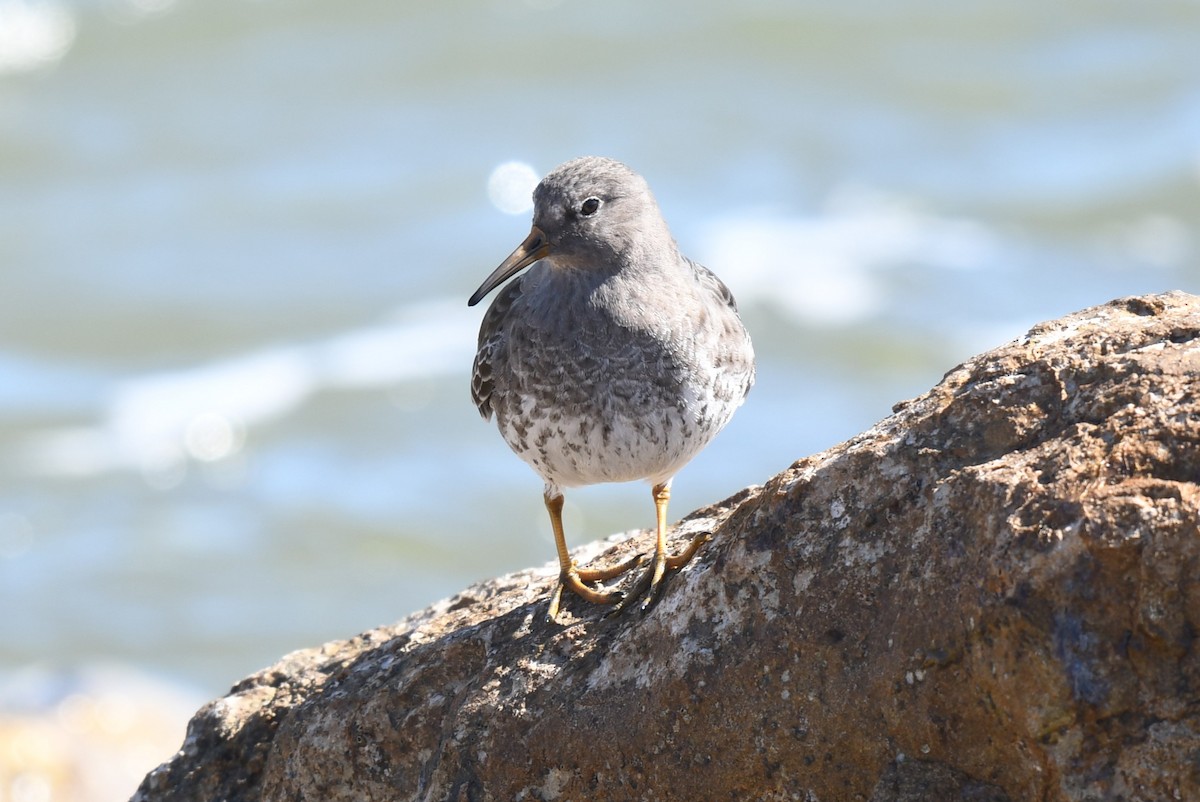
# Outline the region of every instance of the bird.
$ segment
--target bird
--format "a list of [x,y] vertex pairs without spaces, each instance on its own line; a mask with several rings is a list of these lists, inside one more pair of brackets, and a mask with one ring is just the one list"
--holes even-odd
[[[548,619],[557,621],[565,588],[590,603],[610,605],[615,613],[641,598],[643,612],[657,599],[666,571],[684,567],[712,535],[701,532],[679,554],[667,554],[667,512],[673,477],[715,437],[745,399],[755,379],[754,349],[730,290],[713,272],[682,255],[644,178],[616,159],[587,155],[557,166],[536,185],[531,232],[484,280],[467,302],[471,307],[514,276],[495,297],[482,318],[471,378],[471,396],[484,421],[494,418],[507,445],[541,477],[561,572],[549,602]],[[656,511],[656,541],[652,557],[641,554],[610,567],[580,567],[567,549],[562,519],[564,490],[598,483],[639,481],[649,482]],[[627,593],[597,585],[621,576],[649,561],[646,569]]]

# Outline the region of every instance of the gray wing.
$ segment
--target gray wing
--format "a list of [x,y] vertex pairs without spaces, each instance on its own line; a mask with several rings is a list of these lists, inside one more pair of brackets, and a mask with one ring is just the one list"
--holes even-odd
[[522,277],[518,277],[503,288],[489,307],[482,320],[478,338],[477,353],[473,364],[471,386],[472,399],[484,420],[490,419],[494,411],[492,397],[495,389],[494,376],[494,365],[504,346],[506,337],[506,322],[512,306],[521,295]]
[[716,296],[720,297],[727,306],[736,313],[737,309],[736,302],[731,292],[721,279],[705,266],[684,257],[693,270],[697,281],[700,285]]
[[746,396],[754,383],[756,370],[753,348],[749,335],[740,319],[733,294],[719,277],[702,265],[688,259],[697,282],[704,291],[721,300],[728,310],[722,321],[728,345],[718,356],[718,366],[724,369],[732,380],[732,392],[740,399]]

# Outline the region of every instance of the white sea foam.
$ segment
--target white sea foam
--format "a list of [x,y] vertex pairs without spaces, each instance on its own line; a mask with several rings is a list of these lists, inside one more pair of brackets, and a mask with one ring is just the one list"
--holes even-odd
[[347,333],[316,344],[308,349],[322,384],[337,388],[373,387],[457,372],[465,372],[474,354],[475,336],[479,324],[477,311],[469,309],[461,299],[436,299],[407,307],[400,318],[391,323]]
[[[288,415],[318,391],[370,389],[466,371],[472,357],[478,313],[456,299],[437,299],[404,308],[394,320],[309,343],[271,347],[196,366],[128,378],[112,386],[95,425],[44,430],[28,441],[20,464],[48,475],[88,475],[115,470],[140,470],[153,484],[169,486],[182,478],[181,467],[192,461],[211,464],[237,455],[252,428]],[[701,240],[700,257],[736,287],[739,300],[773,306],[805,325],[851,324],[884,309],[887,272],[916,263],[951,270],[985,268],[1001,250],[994,237],[979,224],[929,215],[889,197],[858,190],[837,194],[823,214],[805,218],[743,213],[716,220]]]
[[317,391],[379,387],[466,370],[473,352],[476,315],[461,302],[432,301],[407,308],[396,320],[309,344],[269,348],[200,366],[134,377],[115,384],[97,425],[43,430],[26,440],[20,462],[35,472],[48,475],[90,475],[113,470],[139,470],[151,477],[176,476],[180,465],[191,459],[210,462],[233,456],[241,448],[247,429],[289,414]]
[[[19,464],[46,475],[90,475],[113,470],[139,470],[155,485],[177,483],[187,462],[215,463],[238,454],[250,429],[291,413],[318,391],[371,389],[465,371],[472,357],[478,314],[456,299],[438,299],[404,308],[394,320],[309,343],[271,347],[196,366],[128,378],[112,386],[95,425],[44,430],[28,440]],[[984,268],[1000,249],[993,236],[979,224],[925,214],[889,197],[858,190],[837,195],[823,214],[805,218],[744,212],[715,220],[701,239],[700,257],[735,285],[740,301],[775,306],[800,323],[810,325],[851,324],[881,311],[886,301],[883,279],[886,272],[914,262],[952,270]]]
[[861,188],[848,188],[835,193],[822,213],[808,217],[785,217],[775,213],[737,214],[714,221],[701,239],[701,261],[730,279],[741,302],[752,300],[777,307],[798,322],[811,325],[850,324],[880,312],[885,303],[881,274],[896,268],[917,263],[950,270],[985,268],[1001,250],[996,238],[982,224],[927,214],[896,198]]

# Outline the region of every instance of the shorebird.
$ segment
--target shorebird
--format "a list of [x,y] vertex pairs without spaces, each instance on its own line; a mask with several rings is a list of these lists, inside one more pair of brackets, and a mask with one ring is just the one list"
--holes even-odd
[[[711,271],[681,255],[645,180],[620,162],[600,157],[583,157],[556,167],[535,187],[533,225],[529,235],[482,283],[468,301],[471,307],[508,279],[529,267],[498,294],[482,319],[472,377],[472,398],[485,421],[494,415],[503,440],[544,480],[544,498],[556,544],[561,573],[549,605],[549,619],[557,619],[564,587],[588,601],[621,609],[639,597],[647,609],[657,596],[664,573],[685,566],[711,535],[699,534],[678,554],[667,554],[667,510],[672,479],[726,425],[751,388],[755,373],[753,349],[729,289]],[[568,552],[562,522],[563,488],[638,480],[650,482],[656,511],[656,544],[649,566],[627,594],[591,585],[613,579],[646,562],[644,554],[607,568],[578,567]]]

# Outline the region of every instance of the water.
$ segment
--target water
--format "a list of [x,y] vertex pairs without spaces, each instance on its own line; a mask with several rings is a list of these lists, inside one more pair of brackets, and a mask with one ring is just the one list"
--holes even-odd
[[[614,155],[647,176],[684,251],[715,269],[735,291],[760,355],[759,383],[729,429],[676,480],[674,515],[726,496],[867,427],[966,357],[1018,335],[1031,324],[1123,295],[1200,287],[1200,4],[1190,0],[1125,3],[902,2],[598,3],[493,0],[447,4],[257,0],[0,0],[0,670],[116,663],[180,679],[211,695],[284,653],[392,621],[473,581],[554,558],[537,479],[475,414],[466,389],[480,309],[466,309],[466,296],[527,233],[528,213],[505,214],[488,197],[493,170],[513,160],[540,174],[578,154]],[[653,523],[648,488],[628,484],[569,494],[566,523],[573,543]]]

